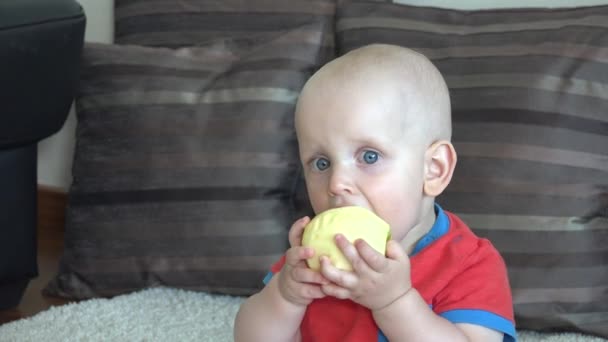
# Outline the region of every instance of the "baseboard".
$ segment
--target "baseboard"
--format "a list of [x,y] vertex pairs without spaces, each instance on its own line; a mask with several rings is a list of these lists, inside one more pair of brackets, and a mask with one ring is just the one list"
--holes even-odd
[[38,209],[38,231],[55,232],[63,232],[65,223],[65,214],[67,202],[67,193],[62,189],[44,185],[38,185],[37,191]]

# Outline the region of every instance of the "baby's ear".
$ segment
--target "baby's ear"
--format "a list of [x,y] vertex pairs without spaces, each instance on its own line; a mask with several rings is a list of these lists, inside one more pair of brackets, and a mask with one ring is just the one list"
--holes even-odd
[[448,140],[441,140],[432,144],[427,150],[425,156],[425,174],[423,190],[425,195],[432,197],[436,197],[441,194],[450,182],[454,171],[457,160],[457,156],[453,145]]

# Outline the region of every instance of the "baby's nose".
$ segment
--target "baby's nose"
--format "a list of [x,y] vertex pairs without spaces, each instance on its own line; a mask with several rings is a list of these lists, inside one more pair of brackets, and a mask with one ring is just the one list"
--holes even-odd
[[330,196],[334,196],[351,195],[354,193],[354,183],[353,178],[346,168],[342,167],[333,167],[330,178],[328,188],[328,192]]

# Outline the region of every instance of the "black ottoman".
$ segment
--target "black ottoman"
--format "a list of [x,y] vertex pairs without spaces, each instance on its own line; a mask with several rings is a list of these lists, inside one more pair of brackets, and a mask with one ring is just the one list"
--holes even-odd
[[72,102],[78,76],[79,62],[83,44],[86,18],[81,7],[75,0],[0,0],[0,310],[18,305],[30,279],[37,276],[37,244],[36,240],[37,192],[37,142],[58,131],[65,122]]

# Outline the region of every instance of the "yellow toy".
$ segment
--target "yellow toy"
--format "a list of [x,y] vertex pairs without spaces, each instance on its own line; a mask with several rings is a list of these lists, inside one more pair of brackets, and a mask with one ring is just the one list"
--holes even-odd
[[345,270],[352,270],[352,266],[335,243],[334,236],[338,233],[343,234],[351,243],[358,239],[362,239],[367,242],[370,246],[384,255],[386,251],[386,244],[390,237],[390,225],[369,210],[361,207],[350,206],[327,210],[314,217],[305,228],[302,239],[302,245],[308,247],[314,248],[315,254],[314,258],[307,259],[307,263],[310,268],[314,270],[319,270],[320,266],[319,257],[323,255],[328,256],[335,267]]

